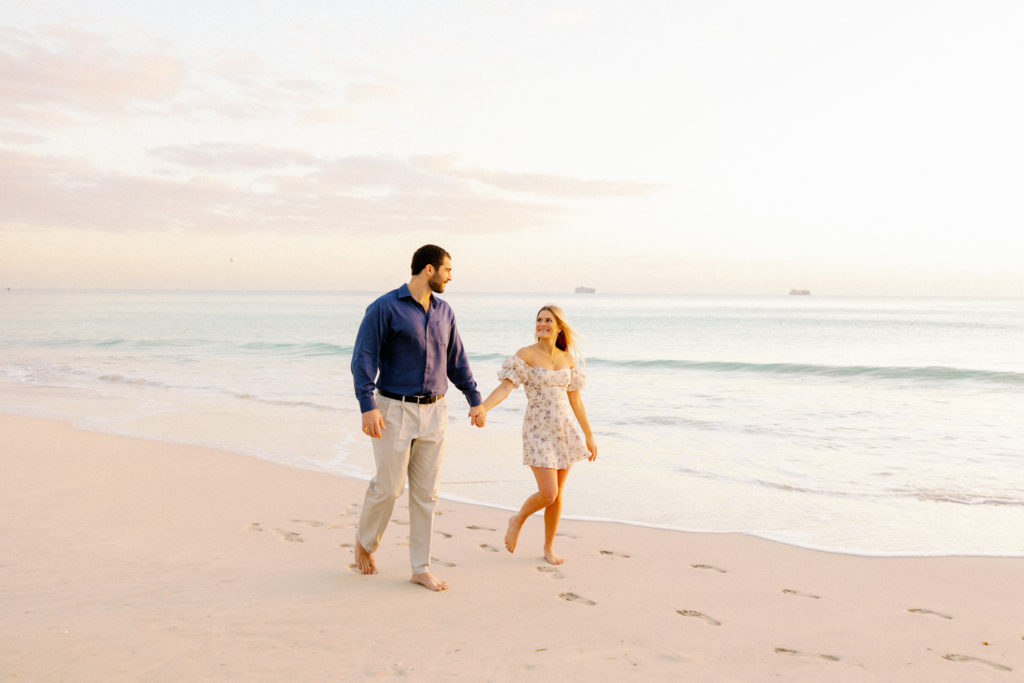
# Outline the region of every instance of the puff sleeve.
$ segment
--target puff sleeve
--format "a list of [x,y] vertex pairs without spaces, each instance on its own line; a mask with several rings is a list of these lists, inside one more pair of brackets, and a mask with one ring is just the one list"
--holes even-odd
[[571,369],[571,374],[569,383],[565,391],[577,391],[585,387],[585,375],[581,369],[577,366]]
[[498,374],[499,381],[508,380],[512,382],[514,388],[518,388],[526,379],[525,362],[513,355],[504,360]]

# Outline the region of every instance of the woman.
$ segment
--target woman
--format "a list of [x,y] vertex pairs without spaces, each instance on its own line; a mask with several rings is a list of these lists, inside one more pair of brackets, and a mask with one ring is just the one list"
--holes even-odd
[[536,343],[518,350],[515,355],[505,360],[498,374],[500,383],[483,403],[484,413],[475,420],[478,426],[484,426],[487,412],[507,397],[513,389],[523,384],[528,403],[524,417],[523,432],[524,464],[531,467],[539,490],[527,498],[518,512],[510,518],[504,544],[509,552],[514,552],[522,525],[530,515],[544,508],[545,528],[544,557],[552,565],[562,564],[563,559],[554,552],[553,545],[561,513],[563,491],[568,471],[572,464],[585,458],[594,462],[598,453],[579,391],[584,386],[584,376],[577,364],[579,356],[572,329],[566,322],[562,310],[555,305],[546,305],[538,313],[536,319]]

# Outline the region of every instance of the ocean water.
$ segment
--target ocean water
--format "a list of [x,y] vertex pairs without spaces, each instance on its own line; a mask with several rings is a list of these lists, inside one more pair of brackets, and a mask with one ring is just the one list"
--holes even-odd
[[[496,384],[502,359],[532,341],[534,314],[545,303],[559,303],[583,337],[587,379],[583,397],[599,446],[599,459],[574,466],[566,488],[565,516],[707,532],[741,532],[811,548],[870,555],[1024,555],[1024,300],[803,297],[693,297],[660,295],[492,294],[458,292],[455,285],[443,296],[453,305],[480,389],[486,395]],[[0,294],[0,412],[68,420],[84,429],[221,448],[298,467],[368,478],[373,470],[369,441],[361,434],[349,367],[351,348],[364,308],[378,293],[8,291]],[[534,489],[532,475],[521,465],[520,428],[526,398],[519,390],[490,414],[486,429],[469,427],[465,399],[449,392],[450,444],[441,487],[445,497],[513,509]]]

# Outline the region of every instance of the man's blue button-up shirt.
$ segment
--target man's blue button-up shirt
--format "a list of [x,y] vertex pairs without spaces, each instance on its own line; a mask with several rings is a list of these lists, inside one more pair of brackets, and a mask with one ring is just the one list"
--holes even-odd
[[482,399],[472,375],[451,307],[444,301],[432,295],[427,311],[411,295],[407,283],[375,300],[367,309],[357,335],[351,363],[356,395],[363,413],[376,408],[374,393],[376,388],[402,395],[443,395],[447,391],[449,379],[465,394],[471,406],[480,405]]

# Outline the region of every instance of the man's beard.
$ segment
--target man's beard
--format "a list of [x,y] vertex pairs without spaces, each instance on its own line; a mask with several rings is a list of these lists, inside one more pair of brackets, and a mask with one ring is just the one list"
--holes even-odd
[[443,293],[445,288],[446,284],[441,275],[438,273],[428,281],[428,285],[433,292],[438,293]]

